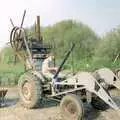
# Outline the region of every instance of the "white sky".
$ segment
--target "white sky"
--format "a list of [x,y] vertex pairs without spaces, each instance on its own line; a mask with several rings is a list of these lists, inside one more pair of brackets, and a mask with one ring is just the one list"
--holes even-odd
[[10,23],[10,19],[11,17],[15,25],[19,26],[21,21],[22,16],[25,8],[27,11],[23,27],[30,26],[34,24],[36,16],[39,15],[41,16],[41,25],[44,26],[48,25],[49,24],[53,24],[61,20],[66,19],[75,19],[79,21],[81,21],[85,24],[88,24],[94,31],[100,35],[102,35],[106,32],[120,24],[120,0],[1,0],[0,5],[0,47],[4,45],[3,44],[9,41],[9,37],[10,31],[12,28],[11,24]]
[[[33,25],[35,21],[36,17],[36,15],[40,15],[41,17],[41,23],[42,21],[42,20],[47,21],[44,19],[48,19],[50,17],[52,18],[53,16],[53,20],[52,20],[47,24],[51,23],[55,23],[56,19],[59,19],[57,15],[55,19],[55,17],[53,12],[57,12],[59,15],[59,11],[57,8],[59,4],[58,1],[54,0],[2,0],[0,4],[0,18],[1,16],[0,23],[0,47],[3,46],[4,43],[8,42],[9,38],[10,31],[12,28],[12,26],[10,22],[10,18],[12,18],[14,24],[18,26],[20,25],[22,16],[25,9],[27,10],[27,11],[24,23],[24,27]],[[45,25],[45,22],[44,22],[41,24]],[[53,10],[57,9],[56,11]],[[55,4],[55,6],[53,5]],[[54,1],[54,4],[53,3]],[[60,18],[60,15],[59,16]],[[43,19],[42,18],[43,16]]]

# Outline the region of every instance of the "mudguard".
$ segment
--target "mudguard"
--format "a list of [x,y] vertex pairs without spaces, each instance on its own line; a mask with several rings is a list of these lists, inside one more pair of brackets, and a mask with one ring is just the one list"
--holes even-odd
[[94,74],[96,77],[96,79],[102,79],[106,84],[111,85],[112,85],[117,88],[120,89],[120,80],[117,75],[116,76],[114,72],[113,74],[113,71],[108,68],[101,68],[103,69],[99,69],[94,72]]

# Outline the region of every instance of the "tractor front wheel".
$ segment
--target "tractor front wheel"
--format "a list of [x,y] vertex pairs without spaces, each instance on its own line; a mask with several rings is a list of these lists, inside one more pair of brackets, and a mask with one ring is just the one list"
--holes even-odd
[[61,112],[65,120],[71,120],[69,119],[74,120],[82,120],[83,118],[83,105],[79,97],[73,94],[69,94],[71,95],[67,95],[64,97],[63,98],[60,104]]

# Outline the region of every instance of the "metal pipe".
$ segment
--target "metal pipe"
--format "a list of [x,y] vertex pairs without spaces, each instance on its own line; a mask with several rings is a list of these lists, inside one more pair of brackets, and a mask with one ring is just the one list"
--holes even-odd
[[41,41],[42,44],[41,38],[40,31],[40,16],[37,16],[36,27],[36,35],[37,39]]
[[72,47],[70,49],[67,53],[60,66],[58,69],[58,70],[54,76],[53,79],[56,79],[64,64],[68,58],[73,49],[74,49],[75,45],[76,44],[72,43]]
[[11,24],[14,28],[14,24],[11,18],[10,19]]

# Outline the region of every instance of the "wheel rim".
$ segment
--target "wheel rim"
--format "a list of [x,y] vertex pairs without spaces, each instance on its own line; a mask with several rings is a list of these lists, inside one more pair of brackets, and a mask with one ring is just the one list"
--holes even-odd
[[30,101],[31,99],[31,93],[30,88],[31,90],[31,85],[27,82],[26,81],[22,87],[22,93],[25,99],[25,100]]
[[77,113],[77,109],[76,104],[70,101],[71,102],[68,102],[65,106],[65,110],[66,114],[72,117],[76,117]]

